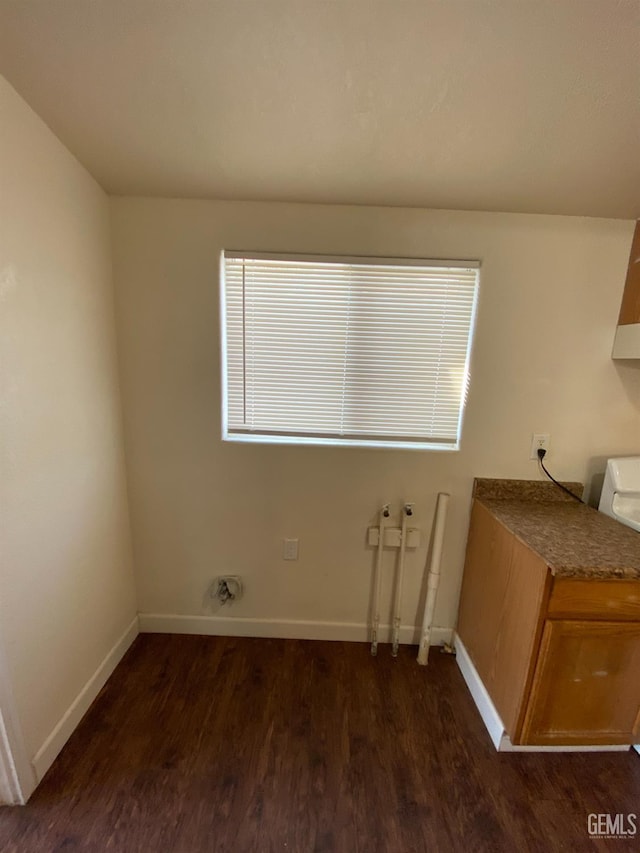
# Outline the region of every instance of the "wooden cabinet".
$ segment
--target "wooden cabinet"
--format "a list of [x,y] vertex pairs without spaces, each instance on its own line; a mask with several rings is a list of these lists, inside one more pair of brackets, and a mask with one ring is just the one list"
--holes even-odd
[[640,658],[640,623],[587,621],[550,620],[546,622],[521,740],[530,744],[605,744],[634,743],[638,733]]
[[630,255],[628,269],[613,347],[612,355],[613,359],[640,359],[640,220],[636,225]]
[[514,744],[547,745],[606,744],[635,743],[640,739],[640,580],[554,578],[542,558],[506,529],[483,504],[475,501],[472,512],[457,631]]
[[640,323],[640,220],[636,225],[630,254],[628,270],[618,322],[619,326]]

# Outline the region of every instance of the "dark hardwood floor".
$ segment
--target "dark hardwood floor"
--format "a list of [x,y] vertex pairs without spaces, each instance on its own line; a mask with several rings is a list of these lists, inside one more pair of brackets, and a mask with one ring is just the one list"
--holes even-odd
[[414,648],[403,647],[394,662],[386,645],[374,660],[365,644],[153,635],[140,635],[25,808],[0,808],[0,850],[24,853],[73,850],[160,853],[214,851],[259,851],[372,853],[522,851],[640,850],[640,835],[634,840],[589,841],[587,826],[588,813],[640,813],[640,756],[633,754],[498,754],[493,749],[453,659],[432,648],[429,667],[417,667]]

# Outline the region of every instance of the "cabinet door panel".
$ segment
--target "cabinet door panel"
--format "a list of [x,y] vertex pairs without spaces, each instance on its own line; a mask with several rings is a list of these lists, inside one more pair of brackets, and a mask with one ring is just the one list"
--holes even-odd
[[495,650],[497,630],[502,620],[505,594],[511,569],[512,556],[515,539],[481,504],[474,503],[468,539],[457,631],[472,659],[481,678],[488,689],[495,666]]
[[525,699],[530,680],[541,623],[542,602],[546,592],[549,573],[544,561],[520,542],[477,501],[473,508],[466,558],[457,631],[510,736],[515,740],[521,727]]
[[572,744],[633,743],[638,734],[637,730],[640,711],[640,623],[581,621],[548,621],[545,625],[541,648],[523,729],[522,744]]

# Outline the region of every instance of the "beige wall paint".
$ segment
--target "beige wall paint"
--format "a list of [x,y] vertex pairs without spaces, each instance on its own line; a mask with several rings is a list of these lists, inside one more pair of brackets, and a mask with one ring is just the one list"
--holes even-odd
[[[227,613],[245,618],[365,623],[367,616],[373,555],[364,545],[366,529],[382,501],[414,500],[418,526],[429,532],[438,490],[450,491],[452,496],[435,624],[449,628],[455,624],[473,476],[537,478],[536,463],[528,461],[531,431],[552,433],[551,467],[560,478],[584,479],[601,470],[608,455],[640,452],[640,372],[634,366],[613,364],[610,355],[633,229],[631,222],[574,218],[355,207],[114,198],[111,202],[129,479],[140,612],[198,614],[209,612],[203,597],[208,584],[221,571],[243,575],[246,596]],[[222,248],[481,259],[482,279],[469,400],[460,453],[232,444],[220,442],[218,256]],[[425,546],[407,558],[403,624],[417,623],[425,554]],[[281,558],[281,537],[300,537],[300,561],[284,562]],[[388,557],[386,591],[388,600],[391,561]]]
[[34,756],[136,613],[125,482],[114,329],[109,212],[105,193],[6,82],[0,77],[0,425],[0,619],[17,709],[30,758]]

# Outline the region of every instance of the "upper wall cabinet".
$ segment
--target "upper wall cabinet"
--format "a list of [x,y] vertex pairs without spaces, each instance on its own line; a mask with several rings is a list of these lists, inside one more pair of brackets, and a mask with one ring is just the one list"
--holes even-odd
[[636,224],[631,250],[626,281],[614,344],[612,357],[622,359],[635,358],[640,359],[640,220]]

